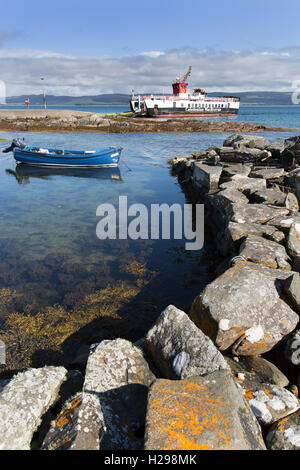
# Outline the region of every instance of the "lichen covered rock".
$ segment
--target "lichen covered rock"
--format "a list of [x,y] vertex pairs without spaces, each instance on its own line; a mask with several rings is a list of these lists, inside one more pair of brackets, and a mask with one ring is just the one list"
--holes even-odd
[[298,410],[297,412],[290,415],[280,420],[273,424],[266,436],[266,444],[269,450],[300,450],[300,411]]
[[34,433],[37,429],[41,422],[42,417],[53,403],[58,399],[60,388],[67,376],[67,372],[65,368],[61,367],[49,367],[51,366],[37,369],[29,369],[16,375],[9,381],[5,383],[0,393],[0,419],[1,427],[0,450],[29,450],[31,441]]
[[199,328],[212,339],[220,350],[231,348],[234,353],[240,355],[256,355],[261,354],[271,349],[286,335],[294,330],[299,320],[298,316],[279,296],[275,281],[261,272],[252,269],[245,263],[238,263],[223,274],[205,288],[192,304],[190,316]]
[[[69,448],[73,450],[118,450],[122,449],[135,450],[143,448],[143,430],[145,418],[148,388],[155,378],[142,354],[141,350],[128,341],[121,339],[111,341],[107,339],[92,347],[87,364],[85,380],[82,393],[80,397],[80,403],[76,401],[76,408],[71,405],[66,407],[67,413],[71,423],[66,422],[66,427],[59,429],[55,423],[44,444],[44,448]],[[60,424],[60,416],[56,421]],[[73,413],[69,414],[70,407]]]
[[221,369],[228,369],[227,363],[220,352],[216,348],[211,340],[191,321],[186,313],[171,305],[163,311],[153,327],[151,328],[146,337],[145,343],[145,347],[152,361],[163,377],[173,379],[182,379],[198,375],[203,375]]
[[172,381],[163,379],[155,381],[150,390],[147,412],[145,446],[146,450],[222,450],[265,449],[259,426],[252,412],[234,382],[229,371],[218,371],[202,377],[198,377],[177,381]]
[[275,242],[261,237],[256,235],[249,234],[241,245],[239,253],[243,258],[252,262],[261,264],[271,268],[276,268],[280,269],[291,270],[291,266],[289,263],[290,259],[286,252],[285,247]]
[[252,389],[244,389],[244,395],[258,421],[263,425],[269,425],[293,413],[299,409],[300,404],[296,396],[284,388],[269,384],[261,384]]

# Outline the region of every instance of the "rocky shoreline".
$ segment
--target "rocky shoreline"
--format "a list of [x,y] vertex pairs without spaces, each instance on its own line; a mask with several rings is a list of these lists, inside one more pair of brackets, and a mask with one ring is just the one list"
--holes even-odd
[[300,450],[300,403],[298,397],[300,382],[300,335],[298,330],[300,307],[300,179],[298,137],[269,144],[263,137],[234,135],[226,139],[222,147],[215,147],[183,157],[177,157],[171,161],[173,175],[177,177],[189,202],[205,204],[206,218],[216,242],[216,249],[223,260],[217,269],[216,277],[192,302],[188,314],[171,305],[165,309],[145,336],[135,344],[124,339],[104,340],[80,351],[73,363],[74,370],[51,366],[26,370],[0,382],[0,419],[2,426],[0,449],[20,449],[181,450],[243,449],[248,450]]
[[241,133],[258,132],[289,132],[297,129],[270,127],[257,123],[240,122],[230,121],[214,121],[190,119],[162,119],[134,118],[123,116],[94,113],[78,111],[52,110],[0,110],[0,131],[37,132],[87,132],[120,133],[128,133],[185,132],[228,133],[237,132]]

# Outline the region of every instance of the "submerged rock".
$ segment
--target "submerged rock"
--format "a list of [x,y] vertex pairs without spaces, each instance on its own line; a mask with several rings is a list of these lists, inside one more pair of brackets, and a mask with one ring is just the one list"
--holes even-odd
[[269,430],[266,436],[266,444],[268,449],[273,450],[300,450],[300,410],[276,422]]
[[241,450],[245,449],[260,450],[265,448],[258,423],[243,397],[242,393],[238,390],[229,371],[218,371],[202,377],[198,377],[177,381],[172,381],[163,379],[155,381],[150,390],[147,413],[145,446],[146,450],[230,450],[234,449]]
[[41,423],[41,419],[53,403],[58,399],[61,386],[66,379],[67,375],[66,369],[62,367],[52,367],[50,366],[37,369],[29,369],[16,375],[9,381],[5,385],[0,392],[0,418],[1,428],[0,449],[5,450],[29,450],[33,434]]
[[245,263],[239,263],[228,270],[205,288],[202,292],[194,301],[191,308],[191,318],[202,331],[210,337],[221,350],[231,349],[236,355],[258,355],[270,350],[286,335],[294,330],[299,320],[298,316],[279,296],[274,280],[260,272],[252,269]]
[[173,379],[184,379],[192,376],[203,375],[221,369],[228,369],[227,363],[220,352],[216,348],[210,339],[200,330],[196,326],[189,318],[186,313],[170,304],[161,314],[155,324],[147,334],[145,342],[145,348],[154,364],[163,377]]

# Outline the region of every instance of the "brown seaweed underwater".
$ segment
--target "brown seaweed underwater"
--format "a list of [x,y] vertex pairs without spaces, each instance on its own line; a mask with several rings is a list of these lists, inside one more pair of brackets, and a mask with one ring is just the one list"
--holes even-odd
[[[173,273],[169,274],[171,279],[163,278],[158,271],[151,268],[152,241],[138,241],[138,251],[130,251],[129,241],[106,241],[106,249],[112,253],[114,261],[107,262],[100,253],[92,268],[75,262],[70,255],[64,254],[48,255],[42,260],[26,261],[22,252],[18,252],[17,243],[1,239],[0,248],[2,255],[0,265],[0,285],[4,287],[0,291],[0,319],[1,323],[0,338],[6,344],[6,366],[0,366],[1,373],[33,366],[38,367],[47,364],[71,364],[78,350],[82,345],[118,337],[123,337],[135,341],[144,334],[160,311],[174,299],[174,286],[171,280]],[[166,256],[170,258],[175,270],[180,266],[182,287],[187,293],[186,299],[190,299],[197,293],[201,277],[204,273],[199,269],[188,275],[187,265],[194,264],[199,267],[199,254],[192,259],[190,255],[179,247],[166,249]],[[86,250],[90,250],[94,242],[87,237],[84,241]],[[185,307],[181,290],[181,306]]]

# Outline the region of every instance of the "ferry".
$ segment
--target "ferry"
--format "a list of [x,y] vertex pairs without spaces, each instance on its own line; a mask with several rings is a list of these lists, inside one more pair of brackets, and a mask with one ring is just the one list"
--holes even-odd
[[146,116],[154,118],[163,118],[200,117],[237,116],[240,104],[240,98],[236,96],[231,96],[209,97],[203,89],[198,88],[194,89],[193,93],[189,93],[187,79],[191,73],[192,68],[191,65],[183,78],[179,78],[172,84],[173,90],[173,95],[139,95],[135,96],[134,92],[132,92],[130,103],[131,111],[137,115]]

